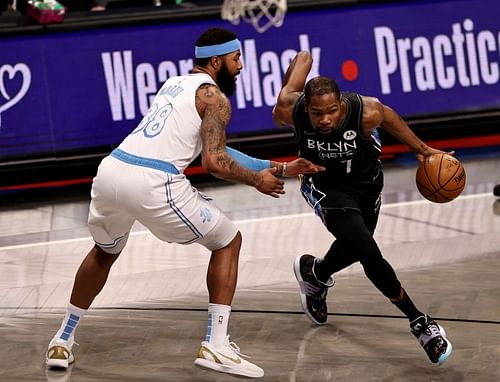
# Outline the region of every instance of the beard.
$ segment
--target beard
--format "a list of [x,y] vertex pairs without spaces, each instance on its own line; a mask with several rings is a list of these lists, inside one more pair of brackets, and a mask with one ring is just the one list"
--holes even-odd
[[236,80],[234,76],[230,73],[225,63],[221,68],[217,75],[217,83],[221,91],[228,97],[234,94],[236,87]]

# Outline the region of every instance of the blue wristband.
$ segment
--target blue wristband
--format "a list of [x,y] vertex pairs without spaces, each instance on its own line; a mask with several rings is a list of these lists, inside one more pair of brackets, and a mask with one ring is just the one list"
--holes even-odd
[[270,160],[264,160],[251,157],[241,152],[230,147],[225,146],[228,153],[239,165],[243,167],[257,172],[270,167]]

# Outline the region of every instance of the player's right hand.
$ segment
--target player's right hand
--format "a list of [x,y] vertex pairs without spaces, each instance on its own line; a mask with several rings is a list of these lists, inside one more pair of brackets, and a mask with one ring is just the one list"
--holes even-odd
[[261,177],[261,181],[256,187],[257,190],[265,194],[273,197],[278,198],[283,194],[285,194],[284,186],[284,182],[275,176],[277,170],[276,166],[271,168],[268,168],[261,171],[260,172]]

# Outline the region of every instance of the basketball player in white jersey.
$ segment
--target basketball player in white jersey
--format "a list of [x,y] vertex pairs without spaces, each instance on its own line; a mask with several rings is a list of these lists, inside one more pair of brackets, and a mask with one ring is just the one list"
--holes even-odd
[[75,360],[72,351],[75,330],[94,299],[104,286],[111,267],[125,246],[133,223],[137,220],[163,241],[184,244],[199,243],[212,251],[207,276],[209,299],[207,332],[195,361],[195,365],[226,373],[254,378],[263,377],[264,372],[261,368],[241,358],[238,347],[229,340],[227,330],[232,301],[236,286],[241,234],[233,223],[203,195],[192,186],[183,173],[190,163],[201,153],[203,167],[216,177],[253,186],[262,193],[275,197],[284,193],[283,184],[275,175],[294,176],[303,173],[314,173],[325,169],[299,157],[290,163],[279,163],[253,158],[226,147],[225,131],[231,115],[231,104],[227,97],[234,92],[237,76],[242,68],[240,57],[240,43],[235,34],[224,29],[212,28],[200,35],[195,48],[196,62],[192,74],[168,79],[157,94],[148,112],[138,126],[100,165],[92,186],[88,224],[95,244],[78,270],[65,317],[59,330],[50,343],[46,356],[47,366],[66,369]]

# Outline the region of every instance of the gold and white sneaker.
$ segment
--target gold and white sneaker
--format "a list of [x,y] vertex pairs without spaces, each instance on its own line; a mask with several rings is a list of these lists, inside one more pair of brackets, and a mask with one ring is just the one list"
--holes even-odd
[[46,355],[46,365],[50,368],[68,369],[69,365],[74,362],[74,356],[72,350],[74,344],[74,340],[66,341],[62,341],[57,339],[53,339],[49,344],[48,349]]
[[242,358],[243,354],[240,352],[240,348],[233,342],[229,342],[229,336],[228,334],[223,345],[216,348],[211,344],[205,341],[203,341],[194,364],[200,367],[206,368],[220,372],[239,376],[243,376],[253,378],[259,378],[264,376],[264,370],[256,365],[249,362]]

